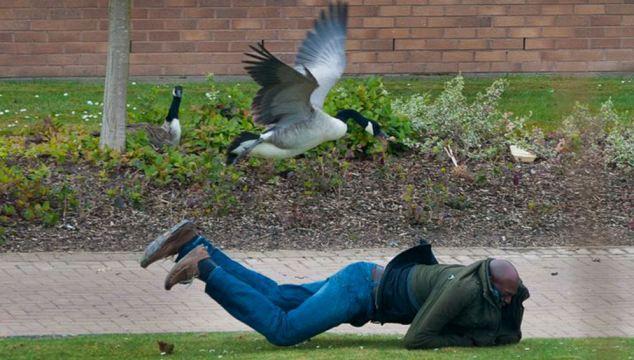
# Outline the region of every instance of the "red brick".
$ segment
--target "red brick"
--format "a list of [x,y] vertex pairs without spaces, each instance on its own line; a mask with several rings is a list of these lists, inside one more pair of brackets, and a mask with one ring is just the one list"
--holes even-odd
[[9,32],[5,33],[0,33],[0,42],[13,42],[13,33],[8,33]]
[[542,29],[542,36],[547,38],[556,37],[568,37],[572,38],[576,37],[575,30],[575,28],[569,27],[547,27]]
[[392,64],[384,63],[363,63],[359,64],[360,73],[371,74],[379,74],[393,71],[393,66]]
[[[276,34],[276,38],[282,40],[282,39],[291,40],[302,40],[304,39],[306,35],[306,31],[301,29],[297,30],[270,30],[275,32]],[[254,35],[269,30],[261,30],[257,32],[253,32]],[[248,35],[247,33],[247,38],[249,38],[250,32]]]
[[180,40],[180,33],[177,31],[153,31],[149,33],[149,40],[152,41],[176,41]]
[[181,32],[180,36],[181,40],[188,41],[198,41],[211,40],[213,32],[212,31],[204,30],[189,30]]
[[[348,38],[351,39],[373,39],[378,37],[378,31],[381,30],[385,30],[383,29],[349,29],[348,32]],[[302,31],[302,37],[305,33],[305,31]]]
[[409,31],[411,32],[411,37],[414,38],[442,38],[444,33],[444,29],[440,28],[413,28]]
[[596,16],[591,16],[590,21],[590,25],[595,26],[616,26],[621,25],[622,18],[621,16],[607,15],[594,15]]
[[95,53],[105,53],[107,48],[107,43],[90,43],[82,42],[80,43],[70,43],[64,44],[64,53],[70,54],[71,53],[75,54],[76,53],[84,53],[88,54]]
[[520,63],[498,62],[492,62],[490,63],[491,67],[489,71],[498,73],[501,72],[506,72],[510,73],[512,72],[516,73],[522,71],[521,67],[522,63]]
[[394,25],[394,19],[392,18],[387,18],[376,17],[372,18],[364,18],[363,20],[363,24],[365,27],[372,28],[386,28],[393,27]]
[[445,9],[444,14],[447,16],[465,16],[478,15],[478,9],[476,6],[464,5],[453,5],[449,6],[446,6]]
[[477,28],[476,33],[478,38],[499,38],[506,37],[506,34],[508,29],[502,28],[495,28],[491,27],[493,28]]
[[368,62],[375,62],[377,59],[377,53],[375,52],[353,52],[348,55],[348,58],[349,62],[353,63]]
[[603,39],[590,39],[590,48],[596,49],[597,48],[608,48],[615,49],[620,48],[621,42],[621,40],[617,38],[605,38]]
[[597,52],[602,55],[604,55],[606,60],[629,60],[634,59],[634,49],[618,49],[598,50]]
[[593,4],[580,4],[574,6],[574,12],[578,14],[604,14],[605,12],[605,5]]
[[231,27],[234,29],[261,29],[263,26],[262,21],[257,19],[235,19],[231,20]]
[[444,7],[440,6],[414,6],[412,9],[412,14],[416,16],[428,16],[426,17],[443,16],[444,14]]
[[216,42],[208,41],[204,42],[200,41],[196,41],[198,42],[195,42],[196,50],[198,52],[225,52],[229,50],[229,43],[227,42]]
[[425,41],[425,48],[432,49],[436,49],[451,50],[459,48],[459,40],[453,39],[429,39]]
[[574,72],[584,72],[588,70],[588,66],[586,62],[559,62],[555,63],[555,71]]
[[393,46],[393,42],[391,39],[387,40],[381,39],[377,39],[379,40],[363,40],[361,45],[363,50],[392,50]]
[[417,39],[411,39],[413,40],[405,39],[397,39],[395,42],[395,49],[397,50],[420,49],[425,49],[425,40]]
[[607,15],[608,14],[621,15],[630,15],[634,14],[634,3],[630,2],[631,3],[621,4],[609,4],[605,6]]
[[553,26],[555,23],[556,16],[527,16],[524,18],[524,22],[526,26]]
[[242,18],[246,18],[247,14],[247,10],[242,8],[219,8],[221,9],[216,9],[216,17],[219,18],[231,18],[235,19]]
[[391,39],[406,38],[410,38],[410,30],[408,29],[403,29],[394,28],[390,29],[377,29],[377,37],[380,39]]
[[507,14],[506,10],[507,8],[506,6],[498,5],[478,5],[480,6],[476,6],[478,16],[479,15],[505,15]]
[[533,38],[540,37],[541,33],[541,28],[528,28],[524,27],[526,28],[510,28],[507,33],[509,38]]
[[445,29],[444,30],[444,37],[447,38],[472,38],[476,37],[476,28],[447,28]]
[[47,42],[48,38],[48,36],[46,32],[40,32],[31,31],[27,32],[16,32],[14,36],[15,36],[15,42]]
[[484,63],[480,62],[467,62],[463,63],[459,63],[458,66],[458,71],[468,73],[474,73],[489,72],[490,70],[490,64],[485,62]]
[[16,43],[16,52],[19,54],[33,54],[37,55],[42,54],[46,54],[63,53],[63,45],[59,43]]
[[491,51],[476,51],[475,54],[475,61],[505,61],[506,57],[507,51],[498,50],[495,50]]
[[251,7],[247,9],[247,18],[280,18],[280,8],[276,7]]
[[196,50],[196,44],[193,42],[182,42],[178,41],[180,42],[166,42],[162,43],[162,45],[163,51],[170,52],[182,52],[180,53],[189,52],[195,52]]
[[[523,40],[521,39],[490,39],[492,40],[488,40],[490,49],[522,49],[523,47]],[[528,42],[530,39],[525,40]]]
[[515,62],[540,61],[541,59],[541,55],[540,51],[533,51],[517,50],[508,51],[507,57],[508,61]]
[[108,10],[106,9],[100,9],[96,8],[94,9],[81,9],[81,18],[84,19],[107,19],[108,17]]
[[[81,34],[81,41],[103,42],[108,41],[108,33],[104,31],[83,31],[79,34]],[[132,32],[132,40],[135,40],[135,32]],[[143,40],[147,40],[147,38],[143,38]]]
[[230,28],[230,20],[220,19],[201,19],[197,21],[198,26],[196,27],[201,30],[229,30]]
[[161,9],[149,9],[147,12],[147,18],[154,19],[166,19],[181,18],[182,14],[182,9],[170,8],[165,8]]
[[437,74],[456,73],[458,70],[458,64],[454,63],[446,63],[440,62],[442,63],[429,63],[425,64],[425,71],[426,73]]
[[22,19],[26,20],[41,19],[47,19],[48,17],[48,11],[39,9],[15,9],[14,8],[13,13],[14,18],[19,20]]
[[381,16],[407,16],[411,15],[412,11],[412,10],[411,6],[381,6],[378,11],[378,15]]
[[586,39],[555,39],[555,45],[557,48],[566,49],[583,49],[588,48],[588,40]]
[[590,37],[602,37],[606,36],[606,31],[605,33],[606,28],[598,27],[589,27],[587,28],[575,28],[575,37],[585,38]]
[[559,4],[557,5],[542,5],[542,8],[541,13],[544,15],[565,15],[572,14],[574,11],[574,6],[572,5],[565,5]]
[[[195,29],[200,25],[198,24],[202,24],[207,20],[181,19],[164,19],[163,25],[165,30],[190,30]],[[226,21],[226,26],[223,28],[228,28],[228,21]],[[200,27],[200,29],[207,29],[204,27]]]
[[555,48],[555,40],[553,39],[526,39],[526,49],[551,49]]
[[489,42],[488,40],[480,39],[461,39],[463,40],[459,40],[459,43],[458,48],[463,49],[485,49],[489,48]]
[[246,38],[245,35],[245,31],[213,31],[210,33],[214,35],[213,36],[212,39],[216,41],[228,41],[243,40]]
[[16,21],[2,20],[4,21],[0,21],[0,30],[10,30],[8,31],[17,30],[29,30],[30,26],[29,22],[25,21]]
[[[381,62],[389,62],[400,63],[410,61],[410,53],[406,51],[392,51],[390,52],[378,52],[376,61]],[[399,68],[404,64],[398,64]],[[420,61],[418,58],[416,61]]]
[[[252,39],[248,41],[231,41],[228,45],[228,50],[223,52],[234,52],[241,53],[252,52],[252,49],[249,47],[255,45],[255,43]],[[221,44],[223,43],[218,43]]]
[[170,7],[176,7],[180,8],[189,7],[195,7],[197,4],[197,0],[165,0],[165,6]]
[[143,19],[148,19],[148,9],[131,8],[131,18],[132,20]]
[[442,61],[452,62],[473,61],[474,59],[474,52],[470,51],[446,51],[442,52]]
[[97,23],[92,20],[32,20],[31,23],[31,29],[34,30],[97,30]]
[[539,14],[541,13],[541,9],[539,5],[508,5],[508,9],[507,10],[509,15],[534,15]]
[[160,44],[162,43],[148,42],[143,42],[133,41],[130,50],[133,53],[143,53],[162,52],[164,47]]
[[313,8],[309,7],[289,7],[285,8],[280,8],[280,18],[294,18],[292,17],[310,18],[315,17],[315,12]]
[[427,18],[421,17],[399,17],[395,19],[395,26],[398,27],[405,27],[409,28],[416,27],[425,27],[427,24]]
[[283,29],[298,28],[298,25],[297,20],[291,19],[266,19],[264,25],[265,23],[265,28],[270,29]]
[[82,14],[80,9],[52,9],[51,11],[50,9],[50,14],[49,18],[52,19],[80,19]]
[[496,17],[492,17],[493,21],[492,27],[514,27],[523,26],[525,23],[525,18],[521,16],[498,16]]
[[162,30],[164,29],[163,25],[163,21],[159,20],[132,20],[132,30]]
[[487,27],[491,26],[491,17],[483,16],[472,16],[470,17],[436,17],[428,19],[428,25],[431,27]]
[[193,7],[195,8],[186,8],[182,10],[182,17],[185,18],[207,18],[207,19],[216,17],[216,9],[214,8],[197,8]]
[[590,18],[586,16],[573,16],[564,15],[560,16],[557,16],[555,20],[555,25],[560,26],[586,26],[590,25]]
[[416,59],[417,61],[430,62],[439,62],[441,59],[441,52],[439,51],[428,51],[424,50],[422,51],[411,51],[410,54],[410,58],[412,59]]
[[350,6],[349,9],[349,16],[352,17],[364,17],[377,16],[379,11],[379,7],[377,6]]

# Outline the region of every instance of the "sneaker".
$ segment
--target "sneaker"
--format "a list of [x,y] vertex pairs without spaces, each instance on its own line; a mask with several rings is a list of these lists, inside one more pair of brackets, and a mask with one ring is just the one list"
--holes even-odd
[[201,260],[210,258],[209,254],[204,246],[200,245],[191,251],[172,267],[165,280],[165,289],[169,290],[178,283],[190,283],[193,279],[199,275],[198,264]]
[[194,223],[188,220],[183,220],[174,226],[166,232],[158,237],[147,246],[140,262],[141,267],[145,268],[154,262],[178,254],[179,249],[185,244],[196,236],[197,236],[197,232]]

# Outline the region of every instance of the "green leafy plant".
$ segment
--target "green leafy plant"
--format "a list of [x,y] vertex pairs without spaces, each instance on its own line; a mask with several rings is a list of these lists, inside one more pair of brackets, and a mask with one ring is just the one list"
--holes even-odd
[[397,99],[394,103],[394,109],[399,113],[405,114],[412,122],[415,137],[410,144],[423,152],[429,152],[438,155],[443,153],[443,148],[448,145],[453,146],[455,152],[468,159],[481,160],[492,159],[499,156],[514,139],[522,138],[524,131],[525,118],[512,116],[512,114],[500,111],[498,107],[501,97],[508,85],[508,81],[504,79],[495,80],[484,92],[477,94],[474,102],[469,102],[464,93],[464,80],[462,76],[457,76],[445,84],[444,90],[435,100],[428,94],[414,95],[406,99]]

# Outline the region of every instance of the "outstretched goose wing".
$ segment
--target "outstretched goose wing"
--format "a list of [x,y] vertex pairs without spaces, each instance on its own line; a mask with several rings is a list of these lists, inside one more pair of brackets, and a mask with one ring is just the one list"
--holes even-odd
[[285,124],[309,120],[313,117],[314,109],[310,102],[310,96],[319,85],[317,81],[310,71],[305,69],[301,73],[282,62],[268,51],[261,42],[256,47],[250,46],[254,53],[247,53],[253,60],[244,61],[250,66],[244,67],[250,75],[261,87],[253,99],[252,108],[255,123],[264,125]]
[[321,108],[329,91],[333,87],[344,72],[346,65],[345,45],[346,41],[348,6],[342,2],[329,5],[327,12],[322,10],[319,18],[315,23],[313,30],[309,31],[298,52],[295,63],[295,69],[304,74],[304,69],[308,69],[317,80],[319,87],[313,92],[310,101],[316,107]]

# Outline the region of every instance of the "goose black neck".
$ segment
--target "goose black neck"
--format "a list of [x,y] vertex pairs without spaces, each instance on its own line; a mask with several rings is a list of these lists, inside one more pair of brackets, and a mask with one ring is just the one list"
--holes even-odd
[[174,119],[177,119],[181,100],[181,97],[174,96],[167,116],[166,119],[168,122]]
[[364,128],[366,127],[369,121],[369,120],[362,115],[358,112],[354,110],[350,109],[345,109],[338,112],[337,111],[336,117],[340,120],[345,123],[346,122],[350,119],[352,119]]

